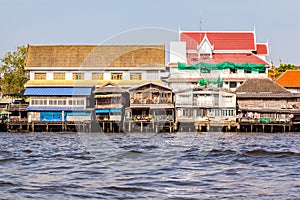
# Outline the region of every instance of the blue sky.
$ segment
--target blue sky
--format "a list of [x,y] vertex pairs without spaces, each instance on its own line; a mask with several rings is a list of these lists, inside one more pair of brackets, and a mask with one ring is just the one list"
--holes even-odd
[[18,45],[37,44],[92,44],[129,43],[166,43],[177,38],[178,29],[191,31],[200,29],[200,18],[202,22],[201,29],[208,31],[243,31],[256,30],[257,43],[269,41],[271,50],[271,57],[276,65],[280,57],[284,63],[300,65],[300,28],[299,24],[300,14],[298,10],[300,6],[300,1],[294,0],[254,0],[250,1],[234,0],[129,0],[15,0],[0,0],[1,15],[0,20],[0,57],[4,56],[6,52],[13,51]]

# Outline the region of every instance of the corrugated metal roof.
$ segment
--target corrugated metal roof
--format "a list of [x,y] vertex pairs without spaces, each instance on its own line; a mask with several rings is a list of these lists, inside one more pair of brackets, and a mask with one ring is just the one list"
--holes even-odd
[[32,88],[26,88],[25,92],[24,93],[25,96],[87,96],[91,95],[92,90],[93,89],[88,87],[86,88],[81,88],[63,87],[34,87]]

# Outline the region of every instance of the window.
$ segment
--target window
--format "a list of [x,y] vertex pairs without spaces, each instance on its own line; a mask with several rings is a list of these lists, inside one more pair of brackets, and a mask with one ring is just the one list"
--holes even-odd
[[142,74],[140,73],[131,73],[130,76],[130,80],[142,80]]
[[210,70],[205,68],[201,68],[200,71],[202,73],[210,73],[211,71]]
[[84,80],[84,73],[73,73],[73,80]]
[[31,101],[31,105],[47,105],[47,100],[45,99],[32,99]]
[[35,73],[34,75],[34,79],[37,80],[46,80],[46,73]]
[[219,117],[220,115],[220,110],[218,109],[211,109],[209,113],[210,116],[213,117]]
[[237,82],[230,82],[229,84],[230,88],[236,88],[237,86]]
[[234,110],[230,109],[231,110],[222,110],[222,116],[225,117],[230,117],[234,116]]
[[111,76],[111,80],[122,80],[122,73],[112,73]]
[[193,109],[184,109],[182,110],[184,118],[185,117],[189,117],[187,118],[193,117],[194,112]]
[[54,80],[65,80],[65,73],[54,73]]
[[66,105],[66,100],[62,99],[61,99],[57,101],[57,105]]
[[230,68],[230,73],[237,73],[237,69],[235,68],[231,69],[233,68]]
[[92,80],[103,80],[103,73],[92,73]]
[[84,105],[84,100],[82,99],[78,99],[74,101],[73,100],[74,105]]
[[57,105],[57,100],[55,99],[50,99],[49,101],[49,105]]
[[244,73],[251,73],[251,70],[244,70]]

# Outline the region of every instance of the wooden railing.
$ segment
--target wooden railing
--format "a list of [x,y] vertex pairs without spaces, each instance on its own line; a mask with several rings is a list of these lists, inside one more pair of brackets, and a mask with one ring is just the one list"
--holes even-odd
[[8,107],[8,111],[25,111],[28,106],[28,104],[10,104]]

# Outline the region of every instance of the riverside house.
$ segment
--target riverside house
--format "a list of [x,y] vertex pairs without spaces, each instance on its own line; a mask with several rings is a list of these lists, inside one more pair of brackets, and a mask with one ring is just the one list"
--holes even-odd
[[298,95],[292,93],[276,83],[269,79],[249,79],[236,90],[237,105],[239,109],[239,122],[262,123],[287,123],[293,121],[297,121],[300,119],[297,113],[299,112],[299,108],[295,106],[299,99]]
[[[157,83],[162,83],[160,78],[161,72],[165,70],[165,49],[164,45],[107,45],[103,46],[89,45],[28,45],[28,54],[27,56],[25,70],[29,71],[30,79],[25,85],[25,95],[30,98],[30,103],[27,109],[29,121],[42,121],[46,122],[51,121],[94,121],[94,117],[95,103],[93,90],[109,83],[115,84],[124,89],[143,84],[149,81]],[[95,116],[101,119],[100,115]]]
[[[234,92],[233,92],[215,87],[204,87],[198,86],[189,91],[193,94],[193,98],[191,100],[181,101],[175,102],[176,110],[176,126],[181,130],[189,131],[193,130],[204,131],[204,130],[208,131],[212,128],[216,128],[217,127],[222,129],[224,128],[229,129],[236,126],[236,96]],[[186,97],[189,98],[189,96]]]
[[174,105],[172,89],[166,86],[150,82],[145,84],[129,89],[130,97],[130,106],[126,109],[125,114],[125,118],[124,123],[127,124],[123,127],[128,127],[128,132],[134,131],[138,131],[142,132],[146,130],[147,131],[158,132],[161,130],[166,129],[171,132],[173,131],[173,127],[175,119],[174,116]]
[[121,88],[117,85],[110,82],[106,84],[95,89],[93,92],[95,96],[95,112],[96,120],[101,128],[103,132],[114,132],[123,130],[122,124],[123,126],[123,114],[125,111],[125,107],[128,107],[129,101],[129,93],[125,90]]

